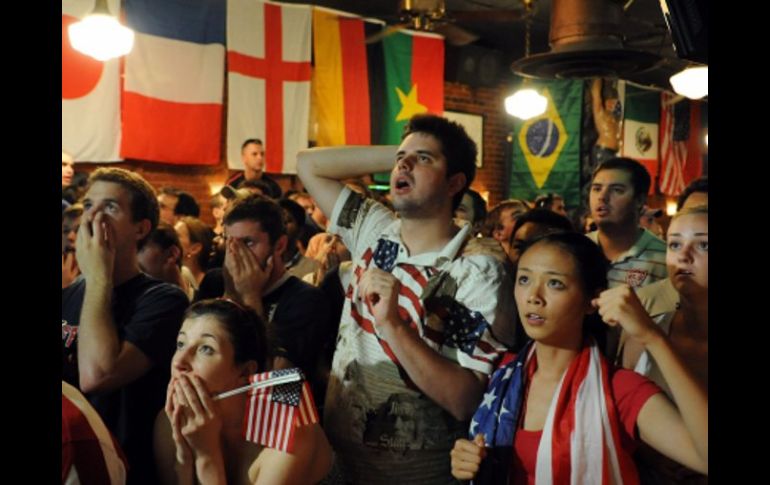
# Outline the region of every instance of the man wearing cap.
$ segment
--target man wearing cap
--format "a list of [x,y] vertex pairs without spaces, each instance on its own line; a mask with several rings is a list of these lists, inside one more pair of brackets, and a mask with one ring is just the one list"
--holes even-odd
[[242,145],[241,154],[244,171],[236,173],[225,183],[236,189],[246,180],[258,180],[262,181],[268,185],[271,193],[267,195],[276,199],[281,197],[282,191],[279,185],[271,178],[264,173],[264,150],[262,140],[255,138],[244,140]]

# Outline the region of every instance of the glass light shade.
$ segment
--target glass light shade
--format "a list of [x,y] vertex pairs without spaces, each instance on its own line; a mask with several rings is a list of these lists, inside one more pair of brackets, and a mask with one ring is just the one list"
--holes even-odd
[[222,189],[224,186],[224,184],[218,183],[214,183],[209,185],[210,189],[210,193],[212,196],[220,193]]
[[674,216],[677,212],[677,204],[676,200],[668,200],[666,203],[666,214],[669,216]]
[[705,66],[687,68],[671,77],[670,81],[673,88],[676,93],[691,99],[699,99],[708,95],[708,67]]
[[134,39],[134,31],[121,25],[114,16],[102,14],[93,14],[69,26],[69,37],[73,48],[100,61],[104,61],[127,54],[132,50]]
[[505,108],[507,113],[524,120],[543,114],[546,110],[547,106],[547,98],[546,98],[533,89],[522,89],[505,99]]

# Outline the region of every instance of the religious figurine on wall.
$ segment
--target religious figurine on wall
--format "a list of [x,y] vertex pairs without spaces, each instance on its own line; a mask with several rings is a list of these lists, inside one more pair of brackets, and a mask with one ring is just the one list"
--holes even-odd
[[592,81],[591,91],[593,118],[598,137],[592,151],[592,165],[595,166],[610,158],[617,156],[620,139],[621,103],[618,97],[616,80],[607,80],[604,84],[602,79],[597,78]]

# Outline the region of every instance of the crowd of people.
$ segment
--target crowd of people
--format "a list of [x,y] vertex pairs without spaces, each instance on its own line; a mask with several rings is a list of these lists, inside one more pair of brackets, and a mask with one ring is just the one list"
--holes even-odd
[[[323,483],[327,484],[458,483],[708,483],[708,178],[697,179],[684,191],[666,232],[649,230],[658,214],[646,205],[651,181],[645,167],[630,158],[608,157],[593,169],[588,198],[591,231],[572,220],[564,197],[548,192],[533,200],[507,199],[488,208],[485,199],[470,187],[476,175],[477,148],[461,126],[436,115],[417,115],[408,121],[400,146],[316,147],[298,153],[298,174],[305,191],[286,191],[264,171],[265,153],[260,139],[247,139],[242,146],[243,167],[210,202],[212,226],[202,221],[200,203],[190,194],[172,187],[152,187],[139,173],[103,166],[80,178],[71,155],[62,152],[62,479],[94,483]],[[257,376],[296,371],[302,381],[224,396],[220,394],[254,384]],[[377,172],[390,172],[390,193],[374,194],[362,180]],[[273,444],[272,435],[286,436],[287,447]]]

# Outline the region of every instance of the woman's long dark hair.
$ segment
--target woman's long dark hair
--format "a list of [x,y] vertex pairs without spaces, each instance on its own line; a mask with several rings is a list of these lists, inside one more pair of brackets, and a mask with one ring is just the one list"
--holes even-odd
[[[609,264],[599,246],[585,235],[575,232],[558,232],[548,234],[535,238],[528,243],[521,253],[521,257],[534,246],[542,244],[549,244],[557,246],[567,252],[573,257],[581,286],[585,294],[590,298],[597,296],[602,291],[606,289],[608,284],[607,275]],[[594,338],[602,351],[606,348],[607,326],[602,320],[597,311],[585,316],[583,323],[583,333]]]

